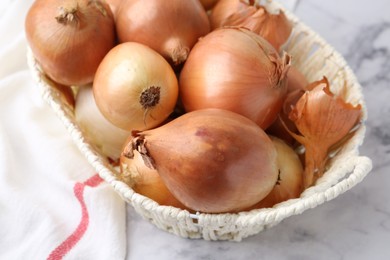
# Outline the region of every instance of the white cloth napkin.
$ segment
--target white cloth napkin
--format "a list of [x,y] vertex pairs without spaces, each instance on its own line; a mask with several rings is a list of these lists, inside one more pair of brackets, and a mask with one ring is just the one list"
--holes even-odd
[[61,122],[47,104],[43,101],[26,65],[26,42],[24,32],[24,18],[33,0],[5,0],[0,7],[0,159],[0,259],[124,259],[126,254],[126,236],[125,203],[108,184],[100,179],[73,142]]

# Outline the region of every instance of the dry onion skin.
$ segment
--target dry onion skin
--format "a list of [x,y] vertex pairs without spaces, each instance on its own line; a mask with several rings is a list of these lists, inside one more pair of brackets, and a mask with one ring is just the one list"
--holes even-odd
[[116,21],[117,31],[118,37],[120,42],[128,42],[132,41],[144,44],[155,50],[168,60],[172,65],[177,66],[181,64],[186,60],[191,49],[197,41],[199,37],[206,35],[210,30],[209,20],[205,10],[198,0],[170,0],[168,5],[166,1],[156,0],[126,0],[121,5],[118,11]]
[[274,46],[276,50],[280,50],[283,45],[287,42],[291,34],[293,27],[291,22],[287,18],[282,10],[267,10],[265,6],[259,4],[252,0],[220,0],[212,10],[210,17],[211,28],[214,29],[226,26],[233,26],[244,27],[262,36]]
[[289,130],[297,134],[297,130],[294,124],[289,118],[289,114],[293,107],[306,90],[310,90],[311,86],[305,77],[295,66],[291,66],[288,72],[287,79],[287,95],[284,101],[283,106],[280,112],[278,117],[275,121],[271,126],[267,128],[267,133],[275,136],[280,138],[286,142],[290,145],[295,145],[296,143],[295,139],[289,133],[283,125],[286,124]]
[[325,76],[322,80],[311,83],[310,90],[306,91],[298,101],[289,114],[289,118],[294,124],[300,133],[298,135],[286,127],[290,134],[300,143],[305,147],[304,188],[310,187],[319,178],[323,175],[331,148],[344,139],[360,122],[362,114],[360,104],[355,106],[345,102],[345,97],[332,93],[328,80]]
[[74,85],[84,85],[92,82],[97,68],[102,59],[115,44],[115,27],[112,13],[105,1],[75,0],[54,1],[40,0],[35,0],[29,10],[26,17],[25,24],[26,37],[33,54],[47,75],[52,79],[60,84],[69,86]]
[[240,28],[222,28],[213,31],[199,41],[194,47],[180,74],[180,96],[186,112],[207,108],[217,108],[229,110],[245,116],[257,123],[264,130],[274,122],[283,104],[284,99],[287,92],[286,77],[290,64],[290,56],[285,54],[281,58],[277,51],[262,37],[246,29]]
[[178,82],[175,74],[169,63],[159,54],[147,46],[133,42],[126,42],[118,45],[111,50],[105,57],[99,66],[93,84],[93,91],[97,106],[106,119],[118,127],[128,131],[137,130],[143,130],[155,127],[164,122],[173,111],[177,102],[178,92]]
[[279,174],[278,179],[272,191],[262,200],[250,209],[265,208],[272,207],[277,204],[294,198],[298,198],[303,191],[303,167],[300,159],[294,150],[285,142],[283,140],[273,136],[270,137],[274,144],[277,152],[277,162]]
[[195,211],[211,213],[236,212],[249,207],[255,204],[268,195],[276,183],[278,175],[276,150],[271,140],[262,129],[249,119],[238,114],[226,110],[216,109],[204,109],[187,113],[160,127],[145,131],[133,133],[133,137],[123,150],[123,157],[134,158],[134,151],[140,152],[146,165],[157,170],[163,181],[175,197],[187,207]]

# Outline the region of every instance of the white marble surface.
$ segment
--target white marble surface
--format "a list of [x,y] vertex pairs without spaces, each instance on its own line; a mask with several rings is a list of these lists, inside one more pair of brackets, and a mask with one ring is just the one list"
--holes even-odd
[[343,55],[355,72],[364,89],[368,109],[367,134],[364,144],[361,148],[361,154],[372,158],[374,165],[372,172],[361,183],[351,190],[331,201],[297,216],[290,217],[277,226],[239,242],[213,242],[180,238],[160,230],[137,215],[131,207],[127,206],[127,259],[281,259],[301,260],[308,259],[348,259],[363,260],[367,259],[384,260],[390,259],[390,104],[390,35],[390,2],[386,0],[363,1],[359,0],[330,0],[326,1],[306,0],[281,0],[290,7],[295,7],[294,11],[302,21],[315,30]]

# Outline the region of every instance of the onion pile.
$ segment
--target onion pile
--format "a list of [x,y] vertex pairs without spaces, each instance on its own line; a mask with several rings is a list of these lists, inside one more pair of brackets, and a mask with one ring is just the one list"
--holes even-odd
[[[326,170],[330,153],[334,153],[353,134],[361,119],[361,105],[354,106],[346,102],[345,89],[335,94],[326,78],[311,82],[294,65],[294,58],[284,51],[294,28],[282,10],[271,10],[253,0],[172,0],[168,3],[160,0],[93,0],[71,0],[53,1],[35,0],[27,14],[25,23],[26,37],[32,52],[44,73],[43,80],[53,87],[58,99],[73,113],[88,142],[117,169],[116,177],[137,192],[161,205],[176,207],[192,212],[218,213],[237,212],[273,206],[286,200],[298,198],[304,189],[314,184]],[[305,146],[305,153],[299,157],[294,148]]]

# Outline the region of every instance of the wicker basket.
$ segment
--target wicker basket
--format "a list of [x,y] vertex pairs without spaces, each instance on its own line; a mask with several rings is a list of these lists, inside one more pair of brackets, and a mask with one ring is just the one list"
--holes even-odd
[[[106,158],[90,143],[75,120],[73,109],[65,103],[56,89],[52,87],[32,55],[28,49],[28,63],[34,79],[42,92],[43,97],[63,122],[78,147],[102,178],[112,186],[121,196],[125,201],[132,205],[137,212],[159,228],[186,238],[202,238],[206,240],[232,240],[239,241],[243,238],[256,234],[267,228],[274,226],[289,216],[300,214],[325,202],[333,199],[351,188],[362,180],[373,167],[370,158],[359,156],[358,148],[362,144],[365,133],[365,126],[363,123],[353,137],[343,147],[331,161],[328,169],[322,178],[317,181],[316,185],[309,188],[303,192],[300,198],[290,200],[277,204],[272,208],[260,209],[234,214],[191,214],[187,211],[172,207],[159,205],[152,200],[134,192],[130,187],[116,178],[116,169],[110,165]],[[342,57],[316,33],[306,26],[293,14],[275,2],[269,2],[270,8],[281,8],[294,25],[293,34],[285,49],[293,58],[293,63],[307,78],[310,82],[321,79],[325,75],[331,83],[332,90],[336,91],[346,84],[348,91],[348,102],[355,104],[361,104],[363,108],[363,117],[365,121],[367,114],[361,88],[355,76]]]

